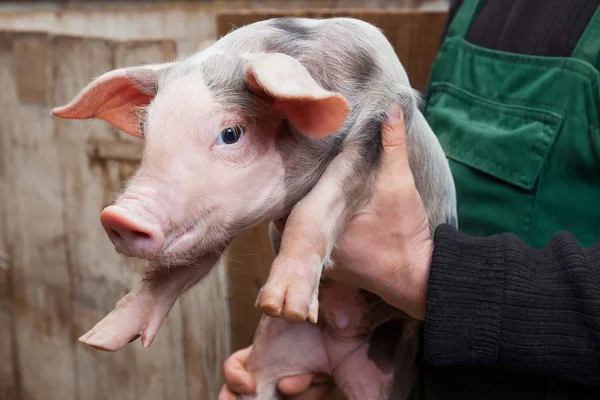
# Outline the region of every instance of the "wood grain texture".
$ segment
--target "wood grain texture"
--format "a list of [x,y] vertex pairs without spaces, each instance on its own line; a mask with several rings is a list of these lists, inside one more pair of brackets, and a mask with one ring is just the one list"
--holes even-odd
[[[12,137],[7,133],[15,130],[16,121],[14,119],[0,118],[0,271],[0,391],[0,399],[20,398],[20,378],[18,374],[17,351],[13,310],[12,278],[11,273],[13,267],[10,259],[12,239],[9,230],[9,219],[15,205],[11,197],[12,183],[9,179],[15,174],[12,152],[6,151],[12,147]],[[12,48],[12,38],[0,35],[0,92],[7,95],[0,97],[0,110],[15,112],[16,104],[11,102],[12,98],[8,94],[14,91]]]
[[222,373],[222,365],[231,352],[231,341],[229,305],[227,298],[227,264],[221,260],[216,267],[194,288],[185,293],[180,300],[182,320],[182,333],[183,337],[186,378],[188,390],[188,399],[216,399],[224,381]]
[[274,258],[274,254],[271,248],[268,236],[268,224],[263,224],[259,226],[241,234],[233,240],[226,250],[226,256],[229,278],[229,296],[231,321],[232,351],[251,345],[255,330],[262,312],[254,306],[259,290],[267,279],[271,264]]
[[50,53],[46,51],[36,52],[35,60],[43,65],[34,70],[44,76],[30,82],[27,88],[37,95],[20,97],[23,92],[19,88],[19,66],[27,64],[22,58],[28,54],[23,49],[41,49],[49,45],[49,37],[41,34],[20,34],[0,33],[2,72],[1,120],[3,141],[9,144],[0,149],[7,168],[2,176],[6,239],[10,260],[10,284],[13,338],[12,354],[16,393],[21,399],[43,399],[51,392],[55,398],[75,399],[75,362],[71,337],[72,316],[71,307],[71,280],[67,260],[66,232],[62,216],[64,205],[61,193],[58,146],[52,135],[53,125],[45,95],[53,83],[49,76]]

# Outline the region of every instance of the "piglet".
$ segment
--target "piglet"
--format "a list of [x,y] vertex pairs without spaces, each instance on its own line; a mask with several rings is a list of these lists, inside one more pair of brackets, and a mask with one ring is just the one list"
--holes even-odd
[[[392,104],[400,104],[408,129],[409,160],[433,230],[441,222],[455,223],[454,185],[442,149],[418,108],[418,95],[410,86],[409,80],[391,45],[379,29],[363,21],[349,18],[326,19],[278,18],[251,24],[233,31],[199,53],[174,62],[117,69],[95,79],[68,104],[52,111],[57,117],[72,119],[99,118],[132,135],[146,138],[142,163],[117,201],[102,211],[101,222],[118,253],[148,260],[149,267],[140,287],[120,301],[112,312],[80,340],[102,350],[117,350],[140,335],[145,346],[149,346],[177,297],[206,274],[234,236],[258,224],[288,215],[284,236],[277,239],[278,253],[256,303],[274,324],[291,329],[319,330],[319,288],[323,269],[332,266],[331,253],[348,218],[369,200],[381,156],[381,123]],[[368,316],[369,312],[360,299],[349,303],[347,313],[357,309]],[[263,321],[256,340],[269,330]]]

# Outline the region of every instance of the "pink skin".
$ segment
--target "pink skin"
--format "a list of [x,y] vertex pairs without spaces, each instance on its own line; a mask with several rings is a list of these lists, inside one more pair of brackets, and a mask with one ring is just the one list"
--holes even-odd
[[370,311],[361,303],[358,289],[338,282],[330,282],[321,291],[320,319],[318,324],[305,323],[297,324],[289,324],[281,319],[264,316],[260,322],[246,368],[253,376],[256,382],[256,393],[252,395],[240,395],[239,399],[252,399],[273,400],[277,398],[277,384],[282,378],[306,374],[321,373],[331,376],[349,400],[370,399],[374,400],[385,399],[391,394],[393,379],[393,369],[383,371],[367,356],[369,345],[364,336],[373,327],[368,325]]
[[179,267],[168,270],[161,267],[149,267],[142,280],[140,287],[132,291],[119,301],[113,310],[87,333],[78,339],[83,343],[100,350],[109,351],[116,351],[140,336],[143,347],[148,348],[156,336],[161,325],[179,296],[201,279],[218,260],[213,257],[207,257],[195,266]]
[[[326,136],[340,128],[348,115],[348,105],[343,96],[323,90],[298,61],[282,54],[247,54],[248,63],[244,77],[252,90],[271,99],[274,110],[272,116],[249,120],[239,110],[223,108],[202,80],[185,75],[173,78],[155,94],[159,74],[175,64],[167,64],[116,70],[108,73],[88,85],[70,104],[52,110],[55,116],[70,119],[101,118],[126,132],[146,139],[142,163],[123,194],[101,213],[101,222],[117,251],[125,255],[149,260],[154,269],[193,266],[219,255],[233,235],[258,223],[281,216],[285,206],[285,170],[281,154],[276,149],[275,138],[285,117],[302,133],[316,138]],[[259,302],[264,312],[295,322],[305,321],[310,308],[310,319],[316,322],[318,281],[327,250],[319,240],[303,244],[293,239],[305,233],[301,225],[291,222],[283,241],[281,259],[276,265],[286,264],[286,269],[276,268],[277,274],[266,285]],[[164,289],[157,282],[150,290],[146,281],[139,290],[129,294],[114,310],[81,340],[100,349],[117,350],[133,337],[152,328],[147,337],[153,337],[179,294],[188,288],[181,280],[166,278]],[[219,141],[221,131],[232,126],[244,126],[245,132],[236,144],[225,144]],[[313,222],[314,236],[332,244],[333,226],[323,232]],[[311,210],[310,204],[292,212],[291,221],[307,215],[304,209]],[[304,274],[304,282],[291,279]],[[194,283],[203,276],[189,276]],[[310,202],[320,203],[323,199],[318,196]],[[140,130],[142,120],[146,129]]]

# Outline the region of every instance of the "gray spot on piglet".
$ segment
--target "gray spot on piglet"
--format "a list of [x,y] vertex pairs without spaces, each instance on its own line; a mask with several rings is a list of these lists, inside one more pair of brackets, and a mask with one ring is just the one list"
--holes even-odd
[[380,72],[380,68],[379,66],[373,57],[372,52],[370,52],[365,49],[358,48],[352,56],[354,63],[354,67],[355,69],[352,74],[356,79],[359,89],[365,90],[370,88],[376,82],[376,77]]
[[299,23],[292,18],[280,18],[274,21],[273,26],[278,29],[282,30],[295,37],[292,39],[306,39],[312,35],[314,31],[310,29],[310,28]]
[[361,156],[370,167],[376,167],[380,163],[382,148],[382,138],[381,134],[382,124],[382,118],[378,117],[373,117],[363,127],[362,134],[366,138],[371,138],[360,148]]

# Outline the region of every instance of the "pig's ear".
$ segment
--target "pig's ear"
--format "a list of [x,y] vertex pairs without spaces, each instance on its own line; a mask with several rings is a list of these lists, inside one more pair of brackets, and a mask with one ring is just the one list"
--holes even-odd
[[328,91],[315,81],[306,68],[295,58],[279,53],[271,53],[269,54],[245,54],[244,56],[248,61],[245,72],[245,79],[250,89],[256,93],[268,95],[274,99],[274,107],[284,113],[294,128],[304,135],[314,138],[321,138],[337,131],[342,127],[349,113],[349,106],[347,100],[341,94]]
[[139,67],[123,68],[108,72],[89,83],[69,104],[52,109],[52,114],[60,118],[71,119],[84,119],[97,118],[102,119],[129,134],[139,137],[144,137],[140,129],[139,107],[147,105],[154,99],[157,89],[158,76],[160,71],[170,67],[174,63],[165,63]]

